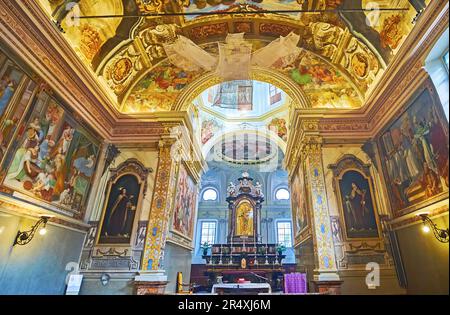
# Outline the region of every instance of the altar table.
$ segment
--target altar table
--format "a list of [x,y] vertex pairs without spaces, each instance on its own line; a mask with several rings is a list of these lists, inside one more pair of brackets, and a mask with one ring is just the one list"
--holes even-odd
[[211,294],[216,294],[218,291],[234,289],[239,290],[267,290],[266,294],[267,293],[271,294],[272,292],[271,286],[267,283],[223,283],[221,284],[217,284],[213,285]]

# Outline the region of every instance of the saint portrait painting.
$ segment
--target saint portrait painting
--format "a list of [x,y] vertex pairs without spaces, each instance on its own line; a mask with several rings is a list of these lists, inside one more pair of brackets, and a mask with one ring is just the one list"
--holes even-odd
[[247,200],[242,200],[238,205],[236,209],[236,231],[235,235],[240,236],[254,236],[254,213],[252,204]]
[[401,114],[381,136],[378,142],[387,184],[390,192],[389,196],[395,213],[399,216],[415,210],[410,208],[420,203],[424,205],[431,200],[449,189],[449,165],[448,152],[449,146],[448,127],[442,108],[432,85],[429,81],[419,92],[412,97],[405,112]]
[[103,217],[101,231],[98,243],[101,244],[129,244],[136,215],[141,188],[138,178],[132,174],[126,174],[117,178],[115,182],[110,184],[109,192]]
[[96,166],[98,151],[98,141],[81,128],[66,112],[62,107],[46,94],[36,99],[33,110],[22,127],[14,144],[14,149],[8,154],[3,167],[8,168],[3,184],[7,187],[16,191],[69,210],[75,213],[80,213],[83,207],[89,192],[91,182]]
[[197,207],[197,187],[185,168],[184,164],[181,164],[179,170],[176,193],[174,204],[174,208],[171,226],[171,230],[189,239],[192,239],[195,216]]
[[345,223],[345,227],[347,238],[379,238],[378,228],[374,205],[372,198],[371,188],[367,178],[362,175],[359,171],[353,170],[347,170],[339,180],[339,187],[342,211]]

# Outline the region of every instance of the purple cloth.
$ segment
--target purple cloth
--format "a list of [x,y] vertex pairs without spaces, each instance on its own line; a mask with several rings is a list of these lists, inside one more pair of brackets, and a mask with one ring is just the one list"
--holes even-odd
[[293,273],[289,274],[285,274],[284,277],[284,293],[307,293],[307,287],[306,274],[304,273]]

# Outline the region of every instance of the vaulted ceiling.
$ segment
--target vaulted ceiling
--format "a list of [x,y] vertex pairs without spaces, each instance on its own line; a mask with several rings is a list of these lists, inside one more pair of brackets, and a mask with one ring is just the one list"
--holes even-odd
[[[371,11],[351,10],[373,7],[374,3],[367,0],[137,0],[78,0],[80,20],[71,20],[74,10],[66,16],[63,9],[69,1],[59,0],[38,0],[52,20],[62,19],[63,34],[79,57],[97,78],[99,83],[114,101],[116,110],[123,113],[154,113],[180,109],[177,105],[184,92],[193,93],[191,101],[207,88],[220,82],[220,78],[204,71],[185,71],[171,64],[167,58],[163,45],[172,42],[180,35],[187,37],[212,55],[218,54],[218,43],[223,42],[229,33],[245,33],[246,40],[251,43],[254,51],[291,32],[301,35],[298,46],[302,48],[301,54],[294,60],[274,64],[262,74],[261,69],[253,68],[253,78],[273,84],[284,84],[298,89],[309,108],[356,109],[362,107],[389,64],[414,26],[413,20],[419,10],[427,5],[431,0],[382,0],[374,2],[381,9],[405,9],[403,10]],[[282,14],[256,12],[263,10],[321,10],[320,13],[304,12],[286,12]],[[169,13],[164,15],[142,17],[143,14],[151,15],[156,13]],[[121,17],[106,18],[105,15]],[[284,89],[287,94],[293,91]],[[235,12],[230,15],[223,12]]]

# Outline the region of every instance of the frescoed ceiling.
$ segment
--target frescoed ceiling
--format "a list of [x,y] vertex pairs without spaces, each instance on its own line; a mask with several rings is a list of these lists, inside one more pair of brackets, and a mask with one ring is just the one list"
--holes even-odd
[[[168,61],[163,45],[173,42],[179,34],[188,38],[212,55],[218,52],[217,43],[223,42],[228,34],[245,33],[246,40],[253,44],[253,52],[265,46],[274,40],[293,32],[300,36],[298,47],[303,50],[294,60],[280,60],[268,70],[284,76],[286,80],[295,84],[306,98],[309,107],[317,109],[356,109],[363,106],[414,25],[413,21],[418,11],[426,7],[430,0],[382,0],[373,2],[366,0],[255,0],[74,0],[38,0],[51,19],[60,21],[65,37],[79,57],[94,74],[103,88],[115,101],[116,110],[123,113],[155,113],[173,110],[182,92],[207,74],[203,71],[185,71],[176,67]],[[73,10],[66,16],[61,9],[69,2],[78,2],[80,17],[90,17],[72,21]],[[262,10],[323,10],[318,12],[258,13]],[[352,9],[371,8],[375,7],[383,9],[405,9],[382,11],[360,11]],[[163,16],[142,16],[142,14],[167,13]],[[95,17],[105,15],[120,16],[111,18]],[[208,86],[218,84],[217,79]],[[232,16],[222,12],[234,12]]]

